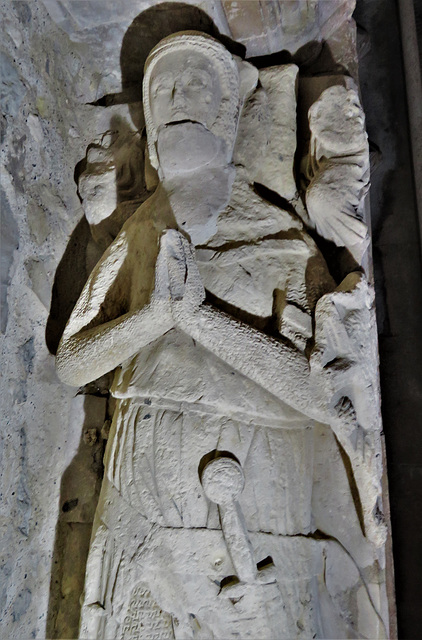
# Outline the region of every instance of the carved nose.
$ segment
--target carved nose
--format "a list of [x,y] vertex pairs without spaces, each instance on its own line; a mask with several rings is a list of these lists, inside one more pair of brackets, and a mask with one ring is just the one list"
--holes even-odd
[[185,103],[185,100],[182,88],[176,83],[173,87],[172,94],[172,98],[173,106],[176,107],[181,108],[179,107],[184,107]]

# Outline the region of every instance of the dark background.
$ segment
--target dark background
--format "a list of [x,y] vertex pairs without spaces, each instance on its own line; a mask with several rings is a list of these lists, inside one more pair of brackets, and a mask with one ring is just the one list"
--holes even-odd
[[[358,42],[360,54],[360,83],[373,159],[371,198],[374,270],[377,300],[382,408],[387,454],[399,639],[422,638],[422,282],[421,253],[414,185],[415,176],[413,172],[402,53],[399,14],[399,0],[358,0],[354,18],[358,25]],[[422,1],[414,0],[418,29],[420,54],[422,35]]]

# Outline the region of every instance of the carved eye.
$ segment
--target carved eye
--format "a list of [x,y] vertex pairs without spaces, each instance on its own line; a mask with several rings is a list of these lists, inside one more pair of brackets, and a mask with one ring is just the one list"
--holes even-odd
[[189,82],[189,85],[195,87],[200,87],[200,88],[208,86],[206,80],[200,77],[196,76],[195,76],[191,78]]
[[211,81],[208,73],[199,69],[189,69],[182,75],[181,80],[182,84],[186,87],[194,89],[204,89],[208,87]]
[[158,76],[152,80],[151,86],[152,94],[155,96],[160,93],[170,91],[173,86],[173,79],[172,74],[166,73]]

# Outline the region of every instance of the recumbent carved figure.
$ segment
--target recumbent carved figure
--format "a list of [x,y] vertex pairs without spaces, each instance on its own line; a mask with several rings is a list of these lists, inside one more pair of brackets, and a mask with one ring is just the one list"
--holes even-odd
[[[93,270],[68,323],[57,353],[58,373],[64,381],[77,387],[115,369],[111,392],[117,402],[105,457],[105,473],[88,559],[80,638],[383,638],[385,633],[379,610],[380,590],[378,547],[383,543],[384,529],[379,520],[378,418],[373,374],[363,342],[373,329],[370,288],[361,269],[354,270],[338,286],[299,216],[264,199],[254,187],[250,168],[232,160],[243,109],[259,89],[258,70],[230,54],[219,42],[201,33],[186,32],[163,39],[151,52],[145,65],[144,104],[150,164],[158,171],[159,183],[153,195],[130,217]],[[367,243],[366,227],[355,214],[367,186],[367,142],[356,92],[333,86],[324,93],[310,115],[311,140],[306,164],[307,210],[298,206],[307,224],[340,246],[346,246],[360,258]],[[323,101],[336,105],[336,118],[348,121],[343,128],[327,131]]]

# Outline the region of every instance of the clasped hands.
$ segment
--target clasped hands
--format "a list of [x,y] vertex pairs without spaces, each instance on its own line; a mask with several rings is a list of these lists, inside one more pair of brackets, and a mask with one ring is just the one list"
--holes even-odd
[[155,280],[155,287],[151,299],[151,304],[158,306],[167,317],[169,313],[175,326],[184,324],[184,320],[192,316],[199,308],[205,297],[205,292],[194,255],[194,248],[178,230],[170,229],[163,233],[160,242],[160,248],[156,263]]

